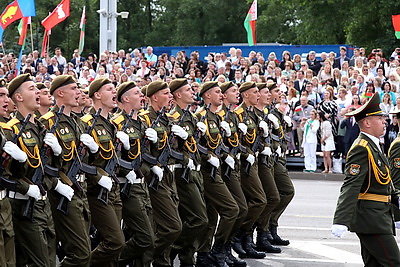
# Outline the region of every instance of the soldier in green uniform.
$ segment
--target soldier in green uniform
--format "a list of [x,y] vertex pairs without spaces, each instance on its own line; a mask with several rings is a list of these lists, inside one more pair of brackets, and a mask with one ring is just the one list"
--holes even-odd
[[[232,255],[231,247],[232,249],[232,239],[236,237],[236,234],[240,227],[243,223],[247,215],[248,209],[246,199],[242,189],[240,173],[241,164],[240,157],[242,153],[247,153],[247,151],[240,151],[240,148],[242,140],[242,136],[247,134],[247,125],[239,121],[238,116],[234,111],[235,107],[239,102],[239,94],[238,87],[232,82],[226,82],[220,85],[221,92],[223,93],[223,104],[219,114],[222,119],[226,118],[226,122],[228,122],[231,130],[231,137],[224,137],[224,143],[229,147],[231,159],[225,159],[225,163],[221,167],[221,171],[222,177],[226,185],[236,202],[239,208],[239,214],[233,227],[231,232],[229,241],[225,244],[226,254],[226,263],[230,266],[246,266],[246,262],[238,259]],[[239,246],[236,250],[244,250],[241,247],[241,240],[235,240]],[[229,160],[234,160],[234,167],[228,165]],[[247,252],[243,251],[240,254],[244,254]]]
[[179,140],[178,151],[182,152],[186,158],[187,164],[183,165],[176,164],[175,174],[179,200],[180,200],[178,210],[182,221],[183,227],[181,235],[174,243],[171,257],[174,258],[174,254],[178,254],[180,261],[180,266],[193,266],[195,263],[194,253],[198,250],[198,243],[199,237],[203,237],[206,233],[208,222],[204,197],[203,177],[200,171],[201,165],[201,161],[200,156],[194,136],[198,127],[205,129],[204,123],[198,121],[190,111],[183,111],[194,102],[194,92],[188,83],[186,79],[175,79],[169,85],[175,104],[174,108],[169,112],[175,121],[182,121],[179,125],[183,127],[188,134],[188,138]]
[[53,104],[53,100],[50,93],[50,89],[45,86],[45,84],[41,83],[36,83],[37,88],[40,90],[40,108],[36,111],[35,112],[35,117],[39,119],[40,117],[48,112],[50,108]]
[[[5,176],[17,180],[16,190],[8,192],[10,199],[13,211],[14,228],[16,240],[17,251],[17,265],[46,266],[56,266],[56,245],[55,232],[53,220],[49,202],[46,191],[53,189],[60,193],[69,195],[74,192],[69,191],[59,180],[53,177],[49,177],[43,173],[40,151],[44,142],[50,147],[55,156],[59,156],[61,152],[61,147],[58,143],[57,139],[53,134],[49,133],[45,134],[45,127],[33,116],[33,113],[40,107],[39,96],[40,92],[28,74],[23,74],[13,79],[8,85],[9,95],[17,106],[18,110],[14,119],[10,120],[7,124],[9,127],[5,132],[7,139],[11,140],[15,134],[19,133],[21,129],[21,123],[30,113],[32,115],[23,130],[17,144],[28,156],[26,161],[22,164],[15,160],[10,161]],[[40,187],[32,183],[33,176],[38,167],[40,170],[39,175],[44,175],[42,183]],[[28,198],[34,199],[32,212],[24,213]]]
[[292,125],[290,117],[286,116],[275,106],[281,102],[281,91],[273,81],[272,83],[268,83],[268,87],[271,94],[271,104],[269,108],[268,120],[273,124],[271,135],[272,139],[272,146],[274,153],[274,175],[275,183],[278,189],[280,197],[280,201],[279,203],[272,212],[269,224],[270,233],[267,233],[269,241],[273,244],[278,245],[289,245],[289,240],[284,240],[277,234],[278,220],[293,198],[295,192],[293,184],[287,170],[286,163],[286,154],[287,142],[285,138],[285,132],[289,132]]
[[[180,235],[182,228],[182,223],[178,211],[178,206],[179,200],[174,175],[177,159],[170,156],[167,159],[167,166],[161,166],[156,165],[151,167],[152,174],[145,176],[149,185],[156,180],[158,180],[158,189],[152,188],[149,189],[152,206],[153,206],[155,227],[155,249],[153,266],[171,266],[170,257],[171,246]],[[161,114],[158,123],[152,125],[158,116],[158,112],[164,107],[169,107],[172,101],[172,95],[166,83],[161,81],[155,81],[148,84],[146,94],[149,101],[149,107],[147,111],[141,113],[140,115],[144,117],[148,125],[155,129],[158,137],[151,142],[149,152],[158,159],[166,145],[172,149],[176,149],[178,145],[178,138],[185,140],[188,136],[187,132],[181,127],[177,125],[172,126],[172,121],[168,118],[166,114]],[[177,139],[171,144],[168,143],[170,134],[176,135]],[[181,164],[185,163],[177,161]]]
[[[392,209],[390,198],[393,186],[389,169],[389,162],[380,147],[379,138],[385,133],[386,119],[379,106],[380,102],[379,94],[375,93],[368,102],[356,110],[346,114],[346,116],[354,116],[360,128],[360,134],[353,144],[347,155],[344,183],[341,188],[331,230],[333,235],[341,237],[349,230],[356,233],[360,240],[362,256],[365,266],[400,266],[400,252],[394,236],[395,232]],[[396,152],[392,146],[391,155],[393,152],[393,163],[396,164]]]
[[63,181],[67,186],[72,185],[70,190],[74,190],[74,194],[72,198],[68,198],[68,215],[57,208],[62,196],[58,193],[53,191],[48,192],[51,205],[57,238],[61,245],[65,253],[64,259],[60,259],[61,266],[89,266],[91,246],[89,237],[90,219],[90,215],[89,206],[86,194],[86,184],[84,174],[80,174],[78,183],[83,190],[81,191],[72,189],[77,189],[66,175],[70,169],[76,155],[77,146],[80,141],[80,137],[83,131],[80,119],[72,113],[72,108],[78,106],[78,100],[80,96],[80,91],[73,77],[69,75],[60,75],[55,78],[51,84],[50,91],[57,103],[52,110],[43,115],[40,120],[48,130],[56,123],[57,118],[56,114],[61,106],[64,106],[63,112],[60,117],[59,122],[56,128],[56,135],[62,148],[62,153],[52,161],[51,165],[57,168],[62,174]]
[[272,246],[267,236],[270,217],[272,212],[279,203],[280,199],[279,192],[274,179],[274,163],[272,155],[270,129],[268,124],[265,125],[266,121],[266,116],[268,113],[267,105],[269,105],[271,100],[271,95],[266,83],[257,83],[260,95],[260,97],[254,111],[260,121],[260,125],[263,125],[263,144],[265,148],[264,155],[259,154],[258,161],[258,172],[267,200],[267,205],[256,222],[255,225],[257,229],[257,250],[272,253],[280,253],[282,249]]
[[[153,136],[157,136],[155,130],[151,129],[147,129],[147,124],[138,117],[138,113],[142,106],[143,94],[134,82],[125,82],[118,86],[117,91],[117,100],[120,104],[121,112],[114,117],[112,121],[117,127],[120,132],[126,124],[125,131],[129,136],[130,146],[127,150],[124,146],[120,158],[129,162],[140,160],[136,170],[130,171],[120,168],[118,172],[118,177],[121,189],[127,190],[125,192],[121,191],[121,198],[124,193],[126,197],[122,198],[123,206],[122,212],[123,224],[123,230],[126,241],[126,246],[122,251],[120,257],[119,264],[124,266],[134,261],[133,266],[138,267],[150,267],[153,259],[153,254],[155,238],[153,227],[153,218],[151,202],[147,186],[144,180],[144,174],[150,174],[150,168],[149,163],[145,162],[141,154],[141,148],[144,144],[141,143],[146,132],[153,131]],[[127,118],[133,108],[134,112],[131,118]]]
[[[220,158],[223,162],[227,156],[225,153],[218,153],[219,148],[223,143],[221,134],[223,130],[228,138],[231,134],[228,122],[223,122],[217,113],[218,108],[223,102],[223,96],[217,82],[204,82],[199,95],[204,99],[205,105],[210,105],[210,109],[200,109],[196,115],[199,119],[204,116],[206,118],[204,122],[207,127],[205,133],[201,138],[199,143],[208,149],[208,155],[202,155],[201,164],[201,171],[203,175],[204,187],[204,192],[207,208],[207,212],[209,220],[209,229],[207,234],[198,251],[196,266],[212,266],[211,264],[220,267],[225,266],[225,250],[224,246],[228,242],[239,213],[239,207],[221,177]],[[216,210],[220,219],[215,232],[218,217],[212,216]],[[214,245],[210,247],[214,236]]]
[[[15,236],[13,228],[12,215],[12,210],[10,202],[7,196],[7,190],[15,190],[15,181],[4,183],[4,178],[0,176],[0,214],[1,212],[0,221],[0,266],[15,266],[16,262],[15,256]],[[5,122],[0,122],[0,145],[3,151],[12,156],[15,160],[26,161],[27,156],[17,145],[6,139],[3,129],[12,130]],[[8,91],[6,87],[6,82],[4,79],[0,79],[0,106],[2,107],[0,110],[0,117],[7,116],[7,109],[5,108],[9,102]]]
[[[81,92],[78,103],[80,104],[72,109],[73,114],[79,117],[80,118],[84,116],[88,110],[92,105],[91,104],[92,100],[88,97],[88,94],[89,92],[87,88],[84,89],[80,88],[80,89]],[[79,83],[78,86],[79,88]]]
[[[86,134],[81,134],[81,141],[89,148],[90,152],[88,163],[97,167],[97,175],[86,174],[87,182],[87,195],[93,224],[97,230],[100,238],[100,243],[92,250],[90,266],[117,266],[118,257],[125,244],[123,234],[120,226],[120,222],[122,217],[122,203],[119,192],[119,184],[113,181],[111,177],[115,173],[108,173],[104,170],[108,162],[112,157],[116,157],[113,143],[117,136],[117,132],[115,127],[109,120],[111,110],[117,106],[115,87],[109,79],[105,78],[99,78],[92,82],[89,89],[89,95],[93,100],[94,105],[89,111],[89,113],[81,118],[85,125],[85,129],[94,122],[94,114],[101,108],[100,114],[92,132],[90,133],[91,137]],[[105,196],[108,192],[108,202]]]

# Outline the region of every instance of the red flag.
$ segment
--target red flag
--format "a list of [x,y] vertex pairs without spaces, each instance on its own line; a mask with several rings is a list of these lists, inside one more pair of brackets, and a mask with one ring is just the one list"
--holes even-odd
[[392,23],[395,31],[395,35],[397,39],[400,39],[400,15],[392,15]]
[[12,3],[7,6],[3,12],[0,17],[0,25],[3,30],[13,22],[23,17],[22,13],[20,9],[17,1],[13,1]]
[[30,24],[30,17],[23,17],[21,20],[22,25],[21,29],[20,36],[18,44],[21,45],[23,45],[24,42],[26,37],[27,32],[28,24]]
[[44,36],[42,44],[42,48],[41,57],[45,57],[46,56],[48,41],[50,40],[48,40],[49,38],[50,30],[45,30]]
[[62,0],[58,6],[53,10],[53,12],[42,21],[42,24],[46,30],[49,30],[59,23],[65,20],[70,14],[70,0]]

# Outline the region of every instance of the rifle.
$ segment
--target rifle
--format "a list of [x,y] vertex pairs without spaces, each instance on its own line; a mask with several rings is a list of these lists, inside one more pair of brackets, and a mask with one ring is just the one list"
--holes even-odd
[[[282,140],[277,136],[275,135],[270,138],[269,139],[272,144],[272,141],[273,140],[278,142],[281,147],[282,143]],[[275,110],[276,110],[276,99],[274,99],[273,102],[270,107],[269,113],[270,113]],[[276,163],[278,161],[279,157],[275,150],[272,155],[274,163]],[[270,121],[269,123],[270,129],[272,129],[271,126],[272,126]],[[271,136],[271,132],[270,135],[268,136]],[[272,140],[270,139],[272,138]]]
[[[86,153],[86,147],[81,141],[77,149],[77,155],[71,165],[66,175],[60,171],[60,177],[64,176],[66,180],[70,180],[72,182],[72,186],[77,190],[81,192],[83,190],[77,179],[77,175],[81,172],[88,173],[86,174],[96,175],[97,171],[96,167],[87,164],[82,162],[83,158]],[[68,215],[68,207],[69,201],[65,196],[61,196],[61,197],[57,206],[57,210],[61,211],[63,214]],[[93,114],[93,121],[91,125],[86,129],[85,134],[89,134],[92,132],[99,117],[102,109],[100,107],[94,116]]]
[[[164,167],[164,169],[169,170],[167,167],[169,158],[172,157],[178,160],[182,161],[184,158],[183,154],[172,149],[172,145],[173,145],[175,139],[175,135],[171,133],[168,137],[166,144],[163,149],[159,155],[157,159],[157,161],[161,167]],[[156,191],[158,190],[158,186],[159,180],[157,176],[154,173],[151,181],[149,185],[149,187]],[[181,124],[182,123],[185,116],[189,111],[190,105],[188,105],[183,114],[179,119],[177,123],[177,125]]]
[[[238,139],[238,146],[234,147],[230,150],[230,154],[235,158],[239,152],[245,153],[247,151],[246,147],[241,144],[241,140],[243,139],[243,132],[240,131]],[[228,165],[224,173],[224,177],[229,180],[230,180],[232,170]],[[246,112],[247,112],[245,117],[242,122],[246,122],[249,116],[249,112],[252,110],[252,106],[250,106],[246,108]],[[229,109],[228,112],[231,112]]]
[[[199,143],[199,141],[201,137],[201,133],[199,129],[196,129],[194,133],[193,134],[193,138],[196,144],[197,148],[197,149],[200,153],[205,155],[208,154],[208,150],[203,145],[202,147]],[[182,174],[181,178],[185,180],[188,184],[189,182],[189,175],[190,171],[189,167],[186,166],[183,171]],[[200,118],[199,122],[204,122],[207,116],[207,112]],[[187,152],[189,153],[189,157],[194,160],[196,157],[195,153]],[[210,107],[211,104],[209,104],[203,108],[206,110],[207,111]]]
[[[221,139],[217,147],[215,148],[214,153],[218,159],[220,157],[221,151],[222,150],[227,153],[229,153],[229,149],[227,148],[223,142],[224,136],[225,136],[225,132],[224,130],[221,134]],[[210,176],[213,181],[215,181],[215,177],[217,170],[218,169],[214,166],[212,166]],[[229,112],[228,112],[225,114],[224,121],[227,120]],[[231,103],[228,107],[228,111],[231,107]]]
[[[49,150],[51,149],[48,145],[44,143],[42,147],[40,152],[41,166],[44,166],[43,170],[39,165],[35,170],[31,180],[33,184],[38,186],[42,195],[47,194],[42,184],[43,180],[43,174],[45,173],[52,177],[59,177],[59,172],[58,168],[52,167],[47,165]],[[24,209],[22,216],[31,220],[33,216],[33,210],[35,199],[31,197],[29,197]],[[64,105],[62,105],[59,110],[56,114],[56,121],[47,133],[54,134],[59,123],[59,121],[64,109]]]
[[[16,186],[17,182],[15,180],[11,180],[3,177],[2,174],[4,173],[5,167],[10,159],[10,155],[9,155],[5,152],[3,152],[0,158],[0,190],[8,189],[8,190],[16,192]],[[20,136],[21,136],[24,130],[32,115],[33,114],[28,114],[27,116],[21,124],[21,127],[18,134],[14,134],[14,135],[11,141],[15,144]]]

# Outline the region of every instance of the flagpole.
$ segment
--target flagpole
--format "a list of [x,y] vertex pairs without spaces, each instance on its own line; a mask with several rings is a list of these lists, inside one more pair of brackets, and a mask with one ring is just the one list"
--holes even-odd
[[32,23],[31,21],[30,28],[31,42],[31,47],[32,51],[31,52],[35,51],[34,50],[33,37],[32,27]]

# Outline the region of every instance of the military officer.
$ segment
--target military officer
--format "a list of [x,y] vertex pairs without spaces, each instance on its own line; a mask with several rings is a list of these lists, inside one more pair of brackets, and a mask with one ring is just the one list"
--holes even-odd
[[[153,136],[157,136],[155,130],[151,129],[147,129],[147,124],[138,117],[138,113],[142,106],[144,96],[140,89],[132,81],[120,84],[117,89],[117,100],[120,104],[121,112],[114,117],[112,121],[117,127],[120,132],[125,128],[125,132],[129,135],[130,145],[126,150],[124,146],[120,157],[129,162],[140,161],[137,165],[137,169],[132,171],[120,168],[118,172],[118,178],[120,182],[121,192],[121,196],[123,203],[122,215],[123,221],[123,229],[126,241],[126,245],[121,253],[119,263],[124,266],[133,261],[133,266],[138,267],[150,267],[153,257],[154,244],[155,240],[154,231],[152,226],[153,222],[153,216],[150,198],[147,186],[144,180],[144,174],[149,174],[151,166],[143,160],[141,153],[142,142],[145,131],[149,132],[153,131]],[[132,110],[134,110],[131,118],[128,117]]]
[[80,141],[80,137],[83,132],[82,125],[79,118],[72,113],[72,109],[79,105],[78,100],[80,96],[80,91],[73,77],[69,75],[60,75],[53,80],[50,89],[50,94],[54,97],[56,104],[50,111],[43,115],[40,119],[47,129],[51,129],[56,122],[57,118],[56,114],[59,110],[61,106],[64,106],[63,112],[60,117],[55,133],[62,148],[62,153],[52,161],[51,165],[57,168],[63,175],[61,176],[65,185],[72,185],[71,190],[75,190],[72,198],[68,198],[68,212],[67,214],[57,208],[60,201],[61,195],[53,191],[49,192],[49,197],[51,205],[57,238],[61,245],[65,253],[64,259],[60,259],[61,266],[89,266],[90,254],[91,249],[89,236],[90,218],[89,206],[86,194],[86,183],[84,178],[84,174],[79,175],[79,186],[84,190],[78,190],[77,185],[72,184],[71,180],[66,176],[76,156],[75,151]]
[[[202,155],[201,166],[201,171],[203,175],[204,185],[204,191],[209,221],[209,229],[207,234],[202,242],[198,252],[196,266],[209,266],[213,264],[220,267],[225,266],[225,245],[228,241],[232,232],[232,229],[239,213],[239,207],[221,177],[220,158],[223,162],[227,156],[217,152],[223,144],[221,133],[225,131],[225,136],[229,137],[231,133],[228,122],[223,122],[217,113],[218,107],[222,105],[223,97],[220,89],[216,81],[210,81],[203,84],[199,95],[203,98],[206,106],[210,104],[210,109],[201,108],[196,115],[199,119],[203,118],[207,127],[205,133],[201,138],[199,143],[208,149],[208,155]],[[216,210],[220,219],[215,232],[215,227],[217,224],[215,216],[209,216]],[[214,234],[214,243],[211,249],[211,246]]]
[[385,133],[386,119],[379,106],[380,101],[379,94],[375,93],[368,102],[356,110],[346,114],[346,116],[354,116],[360,128],[360,133],[347,155],[344,183],[341,188],[333,221],[332,234],[341,238],[347,230],[356,233],[360,240],[362,256],[365,266],[400,266],[400,254],[398,246],[394,237],[395,231],[390,200],[392,189],[392,184],[388,161],[380,147],[379,138]]
[[[170,257],[171,245],[180,235],[182,228],[182,223],[178,211],[178,206],[179,200],[175,180],[175,163],[186,164],[170,156],[166,160],[168,166],[161,166],[155,165],[151,167],[152,174],[145,177],[150,186],[158,181],[158,189],[153,185],[149,190],[153,211],[155,226],[155,237],[156,235],[154,258],[153,266],[171,266]],[[177,125],[173,125],[165,113],[160,113],[164,106],[168,109],[173,99],[167,84],[162,81],[153,81],[147,86],[146,93],[149,103],[149,108],[140,114],[146,121],[149,127],[154,128],[157,134],[154,138],[150,132],[145,133],[151,139],[150,146],[150,151],[158,160],[166,145],[172,149],[176,149],[178,145],[178,139],[186,140],[188,136],[187,132],[181,127]],[[168,144],[171,138],[169,138],[170,133],[177,137],[172,144]],[[158,117],[158,122],[154,123]]]
[[[17,248],[22,250],[17,250],[17,265],[56,266],[56,242],[54,225],[49,201],[47,197],[46,191],[54,189],[59,193],[69,197],[73,192],[55,177],[49,177],[43,173],[42,165],[44,165],[40,153],[43,143],[50,147],[55,157],[61,155],[61,147],[58,142],[56,137],[50,133],[45,134],[45,128],[32,114],[40,107],[40,93],[35,84],[31,79],[29,74],[24,74],[16,77],[8,85],[9,95],[17,106],[18,110],[14,119],[10,120],[7,124],[10,128],[5,131],[7,138],[11,140],[13,136],[21,131],[21,136],[18,140],[18,145],[28,156],[27,160],[22,164],[15,160],[11,161],[8,166],[10,172],[6,172],[5,176],[17,180],[16,191],[10,191],[9,194],[13,210],[13,222],[19,222],[14,224]],[[44,175],[44,178],[40,186],[32,184],[35,173],[40,176]],[[22,123],[29,114],[32,115],[27,122],[22,130]],[[26,208],[28,204],[28,200],[33,202],[33,206]]]
[[179,121],[181,126],[188,132],[188,139],[179,141],[178,151],[182,152],[187,159],[187,165],[176,165],[175,174],[179,200],[179,212],[183,225],[182,233],[173,245],[172,258],[174,257],[173,253],[177,253],[180,260],[180,266],[193,266],[195,263],[194,254],[198,249],[198,242],[195,242],[206,233],[208,222],[204,197],[203,177],[200,171],[201,165],[201,161],[200,156],[194,136],[198,127],[205,129],[205,124],[197,121],[190,111],[185,111],[194,101],[194,92],[188,83],[186,79],[175,79],[168,85],[173,96],[175,104],[174,108],[169,112],[175,121]]
[[[116,157],[115,153],[115,149],[113,144],[117,137],[121,140],[125,133],[118,134],[114,125],[109,121],[110,117],[110,113],[117,105],[115,87],[109,79],[105,78],[100,78],[93,81],[89,88],[89,96],[93,101],[93,106],[86,115],[81,118],[85,125],[85,130],[89,126],[95,123],[94,128],[90,135],[86,134],[82,134],[81,139],[89,149],[90,153],[88,163],[97,167],[97,175],[87,174],[87,193],[92,220],[92,222],[99,234],[100,242],[91,254],[91,266],[117,266],[118,257],[123,248],[125,243],[122,231],[120,227],[120,223],[122,216],[122,203],[119,192],[119,184],[112,179],[115,170],[110,170],[111,174],[105,171],[108,162],[112,157]],[[94,120],[94,115],[101,107],[101,111],[96,123]]]

